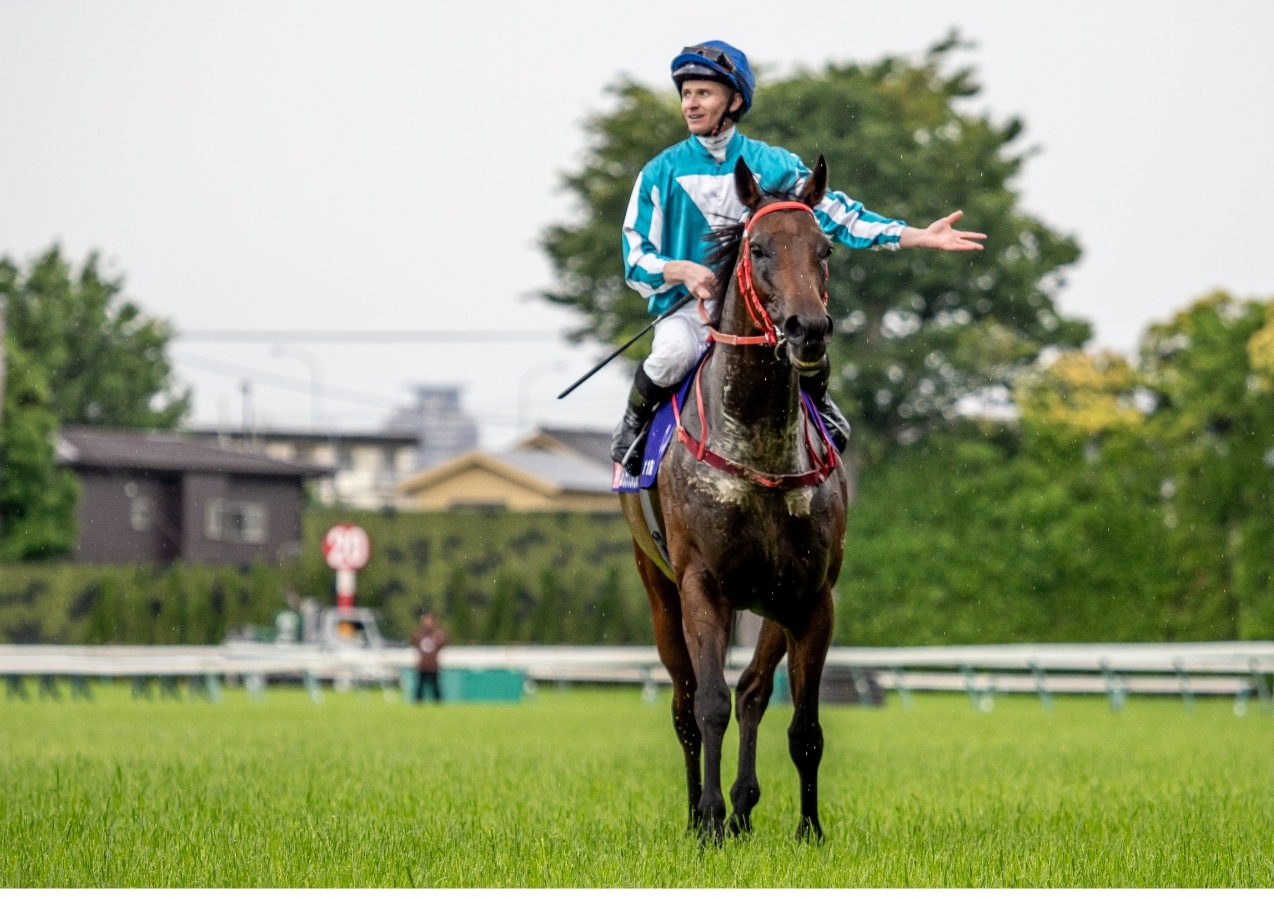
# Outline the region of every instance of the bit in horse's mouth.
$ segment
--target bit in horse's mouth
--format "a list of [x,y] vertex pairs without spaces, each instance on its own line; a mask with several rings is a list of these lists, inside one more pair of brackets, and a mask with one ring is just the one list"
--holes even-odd
[[788,359],[791,365],[800,372],[811,372],[818,369],[822,366],[822,357],[814,361],[807,362],[798,358],[793,352],[789,351],[788,355]]

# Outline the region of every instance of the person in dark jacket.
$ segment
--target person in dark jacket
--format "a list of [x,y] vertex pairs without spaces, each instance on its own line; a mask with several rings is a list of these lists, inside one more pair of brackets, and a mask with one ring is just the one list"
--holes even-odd
[[421,616],[420,624],[411,637],[411,643],[418,653],[417,670],[418,675],[415,698],[416,702],[424,701],[426,689],[431,693],[434,702],[440,702],[441,698],[438,676],[439,669],[438,654],[448,641],[447,633],[438,625],[436,618],[431,612],[426,612]]

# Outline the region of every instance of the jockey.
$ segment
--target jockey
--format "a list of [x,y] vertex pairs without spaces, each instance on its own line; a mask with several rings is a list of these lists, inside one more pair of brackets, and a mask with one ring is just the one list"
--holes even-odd
[[[810,173],[796,155],[740,134],[735,126],[751,106],[756,83],[745,54],[723,41],[710,41],[686,48],[672,61],[672,78],[680,93],[682,114],[691,136],[663,151],[642,169],[632,193],[623,225],[622,246],[627,284],[648,300],[649,313],[662,314],[687,295],[710,300],[717,289],[713,273],[704,264],[709,251],[708,234],[712,229],[741,222],[748,212],[736,195],[733,174],[737,160],[742,156],[766,193],[796,193]],[[638,367],[627,410],[612,438],[612,457],[636,475],[641,465],[641,446],[634,446],[654,412],[707,348],[708,329],[691,303],[655,326],[651,355]],[[915,247],[950,250],[978,250],[981,234],[956,231],[950,226],[962,216],[958,211],[921,230],[873,213],[842,193],[829,190],[813,212],[825,234],[853,249]],[[801,378],[801,385],[817,406],[839,451],[845,451],[851,426],[827,394],[830,366],[826,356],[820,369]]]

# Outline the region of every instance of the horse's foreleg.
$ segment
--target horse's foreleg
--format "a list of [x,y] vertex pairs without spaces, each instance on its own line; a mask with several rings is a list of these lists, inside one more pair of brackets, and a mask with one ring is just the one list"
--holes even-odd
[[753,658],[741,676],[736,689],[736,717],[740,728],[738,769],[736,779],[730,791],[732,810],[728,827],[732,835],[751,831],[750,813],[760,799],[760,788],[756,773],[756,747],[758,727],[766,709],[773,689],[774,672],[786,649],[786,638],[779,626],[770,620],[764,620]]
[[801,820],[797,834],[799,839],[824,838],[818,815],[818,796],[817,777],[823,749],[823,737],[818,715],[818,696],[822,670],[831,638],[833,619],[833,605],[830,588],[824,589],[803,630],[792,635],[789,644],[789,665],[794,712],[789,729],[789,751],[800,777],[801,791]]
[[697,684],[694,700],[695,717],[703,740],[703,792],[698,806],[705,838],[710,837],[718,844],[723,838],[726,806],[721,784],[720,771],[723,739],[730,719],[730,691],[724,676],[726,647],[733,611],[716,593],[710,576],[698,569],[686,573],[681,580],[683,623],[687,647],[694,666]]
[[672,678],[674,726],[683,751],[687,779],[689,818],[688,829],[697,829],[701,823],[698,808],[702,793],[700,769],[702,741],[694,710],[694,699],[697,682],[683,632],[681,602],[676,587],[637,546],[635,550],[639,573],[647,590],[651,606],[653,626],[660,658]]

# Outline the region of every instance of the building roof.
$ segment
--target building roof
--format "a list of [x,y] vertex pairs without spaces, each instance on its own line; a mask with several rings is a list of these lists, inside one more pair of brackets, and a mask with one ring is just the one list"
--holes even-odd
[[518,449],[503,453],[468,452],[410,477],[399,484],[400,491],[410,494],[418,493],[472,468],[484,469],[537,492],[547,495],[565,492],[611,494],[612,467],[603,466],[572,452],[557,452],[536,448]]
[[609,474],[612,468],[612,462],[610,454],[611,433],[603,431],[549,427],[541,426],[536,433],[520,443],[514,450],[540,449],[551,451],[570,450],[604,467]]
[[258,428],[247,434],[240,428],[218,428],[210,426],[191,427],[184,432],[203,439],[222,437],[234,440],[255,439],[262,441],[275,440],[289,440],[346,443],[377,443],[399,445],[416,445],[420,436],[415,432],[399,430],[344,432],[318,428]]
[[189,471],[228,474],[315,477],[332,473],[330,469],[319,466],[288,463],[259,454],[234,451],[188,440],[172,432],[121,431],[78,427],[60,429],[56,442],[58,463],[74,468],[136,469],[152,471],[185,472]]
[[538,449],[512,451],[495,455],[501,462],[519,468],[564,491],[603,492],[608,494],[611,490],[613,467],[595,464],[590,460],[578,460],[566,455]]

